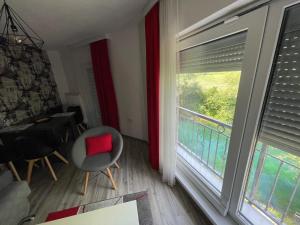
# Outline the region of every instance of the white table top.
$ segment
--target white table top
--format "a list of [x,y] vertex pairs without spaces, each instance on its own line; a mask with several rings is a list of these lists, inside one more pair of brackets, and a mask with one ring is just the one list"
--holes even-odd
[[72,216],[52,221],[40,224],[43,225],[139,225],[137,206],[136,201],[130,201],[125,203],[119,204],[109,207],[103,208]]

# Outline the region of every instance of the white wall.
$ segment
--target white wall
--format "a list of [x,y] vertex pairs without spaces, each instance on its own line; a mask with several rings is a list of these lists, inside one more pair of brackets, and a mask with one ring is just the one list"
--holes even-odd
[[69,87],[69,91],[72,93],[79,93],[82,100],[82,107],[85,120],[90,127],[94,127],[101,124],[101,118],[99,110],[98,102],[94,100],[91,91],[90,80],[93,75],[90,71],[91,71],[92,67],[89,48],[87,45],[83,46],[70,48],[65,48],[60,50],[61,58],[64,66],[66,77]]
[[[112,73],[114,82],[118,106],[121,132],[126,135],[145,140],[147,140],[147,107],[146,92],[145,51],[144,22],[141,18],[140,22],[136,22],[108,35],[109,43],[109,49]],[[89,95],[87,90],[89,86],[89,82],[86,71],[87,68],[91,67],[91,62],[89,46],[87,44],[79,47],[60,49],[61,59],[63,63],[63,68],[65,72],[65,79],[70,92],[79,92],[82,96],[87,117],[91,121],[95,120],[95,110],[92,106],[99,105]],[[235,0],[224,0],[220,1],[214,0],[179,0],[179,32],[233,2]],[[57,73],[61,73],[58,65]],[[57,82],[61,82],[59,76]],[[63,85],[59,89],[64,90]]]
[[109,44],[111,64],[113,77],[116,93],[119,110],[120,125],[122,133],[134,137],[144,140],[147,140],[146,100],[146,77],[142,67],[143,63],[141,54],[142,54],[140,39],[140,35],[139,24],[135,24],[129,26],[126,28],[109,35]]
[[[109,51],[113,80],[116,94],[119,113],[120,127],[122,134],[144,140],[147,140],[146,97],[146,76],[143,67],[145,63],[142,59],[142,46],[140,43],[140,24],[137,22],[118,31],[108,35],[109,43]],[[69,92],[78,92],[82,97],[87,118],[90,125],[94,126],[95,115],[93,114],[98,103],[90,96],[88,75],[85,71],[92,66],[89,47],[87,44],[77,47],[69,47],[60,50],[61,57],[66,75],[66,80],[69,86]]]
[[179,16],[179,32],[199,21],[219,10],[234,2],[236,0],[179,0],[179,8],[178,12]]
[[66,102],[64,93],[69,92],[69,88],[64,69],[62,62],[60,53],[57,51],[56,51],[50,50],[52,51],[47,51],[52,68],[53,73],[55,81],[56,81],[57,85],[58,92],[61,98],[62,104],[65,104]]

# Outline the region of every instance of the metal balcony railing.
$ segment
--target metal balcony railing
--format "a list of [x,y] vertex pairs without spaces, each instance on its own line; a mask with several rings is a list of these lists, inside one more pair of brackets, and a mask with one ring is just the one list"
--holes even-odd
[[182,107],[178,107],[179,113],[179,119],[178,144],[187,151],[203,163],[212,172],[220,178],[223,179],[224,174],[225,170],[225,165],[227,157],[231,126],[227,124],[210,117],[192,111]]
[[[247,202],[252,205],[278,224],[284,224],[285,218],[294,216],[296,221],[299,216],[299,212],[295,212],[292,216],[290,210],[292,204],[296,201],[296,194],[299,188],[300,193],[300,168],[290,162],[269,153],[268,148],[270,146],[262,142],[256,150],[256,154],[259,154],[255,170],[252,169],[254,178],[251,185],[249,185],[245,196]],[[182,107],[178,107],[179,114],[178,135],[178,143],[185,151],[193,156],[219,179],[224,179],[224,174],[229,144],[230,141],[231,125],[222,122],[215,119],[187,109]],[[293,171],[297,178],[294,181],[288,180],[283,181],[293,185],[291,186],[292,192],[288,199],[286,199],[287,204],[281,212],[275,216],[274,211],[275,206],[273,206],[272,199],[277,196],[275,191],[279,184],[279,178],[281,173],[288,168]],[[271,159],[277,161],[278,167],[268,179],[272,179],[272,184],[269,195],[263,200],[258,198],[256,195],[260,190],[260,184],[265,168],[266,159]]]
[[[297,166],[289,162],[279,158],[271,154],[267,150],[269,145],[262,143],[262,149],[256,149],[257,153],[259,153],[259,157],[258,162],[256,168],[252,186],[249,192],[245,196],[248,202],[253,205],[265,214],[275,222],[279,224],[284,224],[285,219],[287,216],[292,217],[295,221],[299,219],[299,213],[296,211],[293,216],[289,211],[292,205],[296,200],[296,194],[300,187],[300,168]],[[296,178],[292,179],[287,177],[284,179],[284,183],[290,184],[289,189],[284,191],[290,191],[290,195],[286,200],[285,198],[287,204],[285,206],[281,206],[281,210],[277,209],[277,211],[281,211],[275,216],[274,213],[274,209],[279,208],[272,204],[272,200],[277,197],[275,191],[279,185],[280,175],[288,170],[292,171]],[[262,179],[262,174],[266,169],[265,165],[267,159],[272,159],[273,164],[278,165],[274,174],[268,178],[273,182],[271,183],[273,184],[269,187],[270,193],[266,196],[264,201],[259,200],[255,196],[258,191],[259,193],[259,186]]]

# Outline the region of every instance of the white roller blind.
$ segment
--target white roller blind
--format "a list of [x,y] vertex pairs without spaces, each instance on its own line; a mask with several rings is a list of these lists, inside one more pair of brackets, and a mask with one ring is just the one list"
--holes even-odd
[[271,81],[270,90],[266,106],[262,124],[262,133],[259,135],[263,142],[267,142],[275,147],[295,153],[299,155],[300,153],[300,26],[299,17],[295,10],[289,14],[287,20],[285,30],[279,48],[277,55],[277,59],[274,65],[272,83]]
[[241,32],[243,33],[233,35],[228,37],[197,46],[192,48],[181,51],[179,55],[180,59],[180,73],[196,73],[209,72],[228,71],[232,71],[241,70],[241,65],[243,60],[245,44],[246,36],[246,32]]

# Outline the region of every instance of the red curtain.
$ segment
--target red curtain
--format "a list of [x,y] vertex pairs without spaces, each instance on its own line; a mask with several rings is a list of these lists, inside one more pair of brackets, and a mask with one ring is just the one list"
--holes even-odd
[[116,99],[114,87],[112,77],[109,58],[108,49],[107,39],[103,39],[90,44],[91,55],[93,67],[95,81],[97,92],[98,100],[101,112],[103,125],[111,126],[120,131],[119,126],[118,109]]
[[148,13],[145,18],[145,26],[146,48],[146,61],[147,83],[147,97],[148,119],[148,128],[149,150],[149,158],[152,168],[157,169],[159,168],[159,77],[160,65],[159,42],[159,3],[156,3]]

